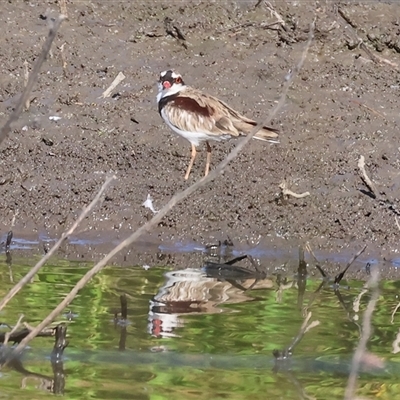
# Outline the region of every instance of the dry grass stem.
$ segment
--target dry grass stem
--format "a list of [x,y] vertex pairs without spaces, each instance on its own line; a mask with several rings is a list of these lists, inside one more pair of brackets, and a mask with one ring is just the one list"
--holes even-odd
[[344,11],[335,5],[336,11],[336,16],[335,14],[336,19],[341,26],[344,30],[350,37],[353,42],[366,53],[371,60],[377,64],[384,64],[388,65],[397,70],[400,69],[399,65],[393,62],[382,57],[372,53],[371,51],[364,42],[362,38],[359,37],[355,29],[355,24],[351,21],[350,17],[343,12]]
[[379,295],[378,285],[379,275],[378,269],[374,268],[371,272],[371,277],[368,282],[368,285],[371,291],[371,297],[364,315],[360,340],[353,356],[352,364],[347,386],[345,392],[344,400],[350,400],[354,399],[358,374],[362,361],[366,354],[366,346],[372,331],[372,317]]
[[16,219],[19,214],[19,210],[17,209],[14,214],[11,222],[11,227],[12,229],[15,225]]
[[394,310],[391,315],[391,322],[393,325],[394,321],[394,317],[398,310],[400,306],[400,301],[396,306]]
[[378,116],[384,119],[386,119],[386,118],[383,114],[376,110],[359,101],[352,99],[350,101],[368,110]]
[[105,182],[95,197],[92,201],[82,212],[78,218],[68,231],[64,232],[60,239],[59,239],[45,256],[22,278],[8,293],[2,300],[0,303],[0,312],[8,302],[24,287],[48,260],[56,251],[61,245],[75,230],[78,226],[92,210],[95,206],[101,199],[105,191],[111,183],[117,177],[113,176],[108,178],[107,178]]
[[357,315],[360,309],[361,300],[365,293],[366,294],[368,291],[368,286],[366,283],[363,288],[359,294],[356,297],[353,302],[353,310]]
[[270,2],[266,1],[265,2],[266,8],[270,11],[271,15],[275,17],[282,26],[285,26],[285,22],[281,15],[274,9]]
[[32,70],[27,83],[23,92],[14,110],[0,131],[0,145],[7,136],[11,130],[12,124],[17,121],[22,112],[23,108],[27,101],[29,97],[33,87],[36,82],[41,68],[50,51],[53,42],[57,34],[57,32],[62,22],[65,18],[65,15],[60,15],[54,22],[50,28],[48,35],[44,44],[43,45],[42,50]]
[[370,178],[369,178],[365,168],[365,160],[364,156],[361,155],[359,160],[358,163],[358,167],[361,173],[361,178],[368,188],[377,199],[379,198],[379,193],[375,185]]

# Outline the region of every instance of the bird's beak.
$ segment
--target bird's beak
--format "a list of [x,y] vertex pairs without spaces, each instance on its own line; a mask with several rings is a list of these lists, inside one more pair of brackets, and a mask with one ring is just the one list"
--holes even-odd
[[162,85],[163,87],[163,89],[169,89],[171,87],[171,83],[168,81],[164,81]]

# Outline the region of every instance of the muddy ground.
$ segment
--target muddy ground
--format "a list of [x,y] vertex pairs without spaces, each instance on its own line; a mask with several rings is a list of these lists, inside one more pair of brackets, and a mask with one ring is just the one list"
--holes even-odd
[[[11,227],[17,237],[58,237],[93,198],[108,175],[116,174],[119,180],[108,190],[105,200],[80,227],[76,236],[89,239],[99,237],[117,241],[149,220],[151,211],[142,206],[149,193],[154,198],[154,208],[159,209],[176,193],[203,176],[206,149],[201,147],[189,181],[183,179],[190,154],[190,145],[165,126],[158,113],[155,98],[157,91],[156,84],[160,71],[171,68],[178,70],[189,84],[219,97],[241,112],[256,119],[265,117],[279,98],[285,77],[298,61],[306,43],[311,21],[316,18],[315,38],[303,68],[291,87],[285,105],[272,124],[281,130],[280,144],[265,144],[255,140],[230,164],[224,174],[177,206],[143,241],[171,243],[207,243],[230,238],[239,246],[251,245],[285,247],[308,241],[318,250],[334,253],[348,249],[350,253],[367,244],[369,253],[381,259],[396,259],[399,247],[400,230],[395,219],[400,209],[400,146],[399,141],[400,109],[400,6],[397,2],[271,1],[230,1],[144,2],[67,0],[68,20],[64,22],[32,94],[30,105],[0,148],[0,226],[4,235]],[[15,105],[24,87],[24,61],[32,67],[48,31],[49,17],[58,13],[61,8],[57,1],[3,1],[1,19],[0,117],[3,124]],[[378,188],[380,198],[374,198],[360,178],[357,164],[361,155],[365,156],[367,172]],[[232,141],[213,144],[212,165],[217,165],[237,143]],[[279,186],[284,179],[296,193],[310,192],[305,198],[282,197]],[[107,100],[99,97],[121,71],[126,77]],[[54,116],[61,117],[57,122],[48,118]]]

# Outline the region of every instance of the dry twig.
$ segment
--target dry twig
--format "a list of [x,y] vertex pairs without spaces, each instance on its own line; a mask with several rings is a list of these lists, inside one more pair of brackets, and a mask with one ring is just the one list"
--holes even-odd
[[11,337],[13,333],[15,333],[20,326],[21,324],[21,322],[25,315],[21,314],[16,324],[12,329],[10,332],[6,332],[4,338],[3,346],[7,345],[8,342],[10,337]]
[[[44,257],[21,279],[8,293],[2,300],[0,303],[0,312],[4,307],[32,278],[56,251],[61,245],[75,230],[78,226],[85,218],[94,207],[98,203],[102,197],[105,191],[111,183],[117,177],[113,176],[108,178],[107,178],[105,182],[95,197],[92,201],[82,212],[79,217],[68,231],[64,232],[61,237]],[[45,324],[38,332],[46,326]]]
[[259,130],[265,125],[269,125],[271,120],[281,108],[284,105],[288,91],[294,79],[304,64],[306,57],[314,36],[315,24],[315,20],[311,25],[308,40],[299,61],[287,77],[284,83],[282,93],[278,102],[274,108],[265,119],[257,124],[246,137],[242,138],[236,146],[226,158],[212,171],[206,176],[202,178],[183,191],[174,195],[168,203],[149,221],[133,233],[126,239],[117,246],[90,270],[84,275],[71,291],[64,299],[14,350],[13,355],[19,354],[27,344],[67,306],[75,297],[80,290],[100,271],[106,266],[111,259],[123,249],[134,242],[143,234],[159,223],[166,214],[176,205],[198,189],[214,179],[222,173],[228,164],[232,161]]
[[386,64],[399,71],[399,65],[391,61],[372,53],[371,51],[364,42],[362,38],[359,37],[355,29],[357,25],[352,21],[349,16],[344,13],[340,8],[336,7],[336,13],[335,17],[338,22],[349,35],[353,43],[352,48],[358,47],[361,48],[370,58],[374,62],[378,64]]
[[28,100],[33,87],[36,82],[41,68],[50,51],[52,43],[56,36],[58,30],[62,22],[65,18],[65,15],[60,15],[54,22],[50,28],[49,33],[45,42],[43,45],[42,50],[32,70],[27,83],[23,92],[14,110],[0,131],[0,145],[7,136],[11,130],[11,125],[18,120],[19,117],[22,112],[24,106]]
[[67,9],[66,0],[59,0],[60,8],[60,10],[61,14],[65,16],[65,18],[68,18],[68,13]]
[[285,27],[285,22],[281,15],[274,9],[270,2],[266,1],[265,0],[266,7],[275,18],[277,18],[278,22],[282,25],[281,26]]
[[379,276],[379,272],[377,268],[374,268],[371,273],[371,277],[368,282],[368,286],[372,291],[371,297],[364,315],[362,327],[362,333],[357,347],[353,357],[351,369],[345,393],[344,400],[353,400],[356,387],[358,372],[363,359],[366,353],[366,345],[371,334],[372,328],[371,320],[379,295],[378,284]]
[[60,49],[60,53],[62,64],[62,65],[64,76],[67,76],[67,64],[68,66],[65,55],[64,50],[66,44],[65,42],[58,48]]
[[[29,65],[28,61],[25,60],[23,64],[24,66],[24,87],[26,87],[28,83],[29,79]],[[24,105],[24,106],[26,110],[29,110],[30,104],[30,100],[28,96]]]
[[125,75],[121,72],[119,72],[117,76],[108,88],[103,92],[101,97],[104,98],[106,98],[110,96],[112,92],[118,85],[120,83],[125,79]]
[[335,284],[339,284],[342,279],[343,279],[344,275],[350,267],[355,260],[364,252],[367,247],[366,243],[363,248],[353,256],[346,266],[343,270],[343,271],[336,275],[334,281]]
[[396,313],[400,306],[400,301],[396,306],[394,310],[391,315],[391,322],[393,325],[394,321],[394,317]]
[[361,107],[363,107],[376,115],[384,119],[386,119],[386,118],[383,114],[376,110],[372,108],[361,102],[354,99],[351,99],[350,102],[354,103],[360,106]]
[[237,33],[243,28],[256,26],[260,28],[267,29],[269,29],[281,23],[280,21],[275,21],[271,23],[266,23],[264,22],[260,23],[252,22],[248,22],[240,24],[224,29],[217,31],[218,34],[224,33],[229,31]]
[[282,195],[289,195],[298,199],[306,197],[310,195],[309,191],[298,194],[294,192],[287,188],[287,182],[288,181],[284,180],[283,181],[279,186],[282,192]]
[[358,163],[358,167],[361,173],[361,178],[366,185],[377,200],[379,197],[379,193],[375,185],[368,176],[366,171],[365,168],[365,160],[364,156],[361,155],[359,160]]

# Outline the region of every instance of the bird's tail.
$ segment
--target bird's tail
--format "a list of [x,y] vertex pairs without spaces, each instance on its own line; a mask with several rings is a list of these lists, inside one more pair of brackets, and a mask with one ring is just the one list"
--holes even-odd
[[[279,141],[275,139],[279,137],[278,132],[280,132],[276,129],[269,127],[264,127],[258,131],[254,136],[255,139],[263,140],[268,141],[278,142]],[[273,139],[275,140],[270,140]]]
[[[271,127],[265,127],[265,126],[259,130],[254,136],[255,140],[256,139],[267,141],[277,142],[276,138],[278,137],[279,130]],[[244,121],[235,121],[235,127],[237,130],[246,134],[250,133],[251,131],[257,124],[255,121],[249,120]],[[271,139],[275,139],[276,140],[271,140]]]

